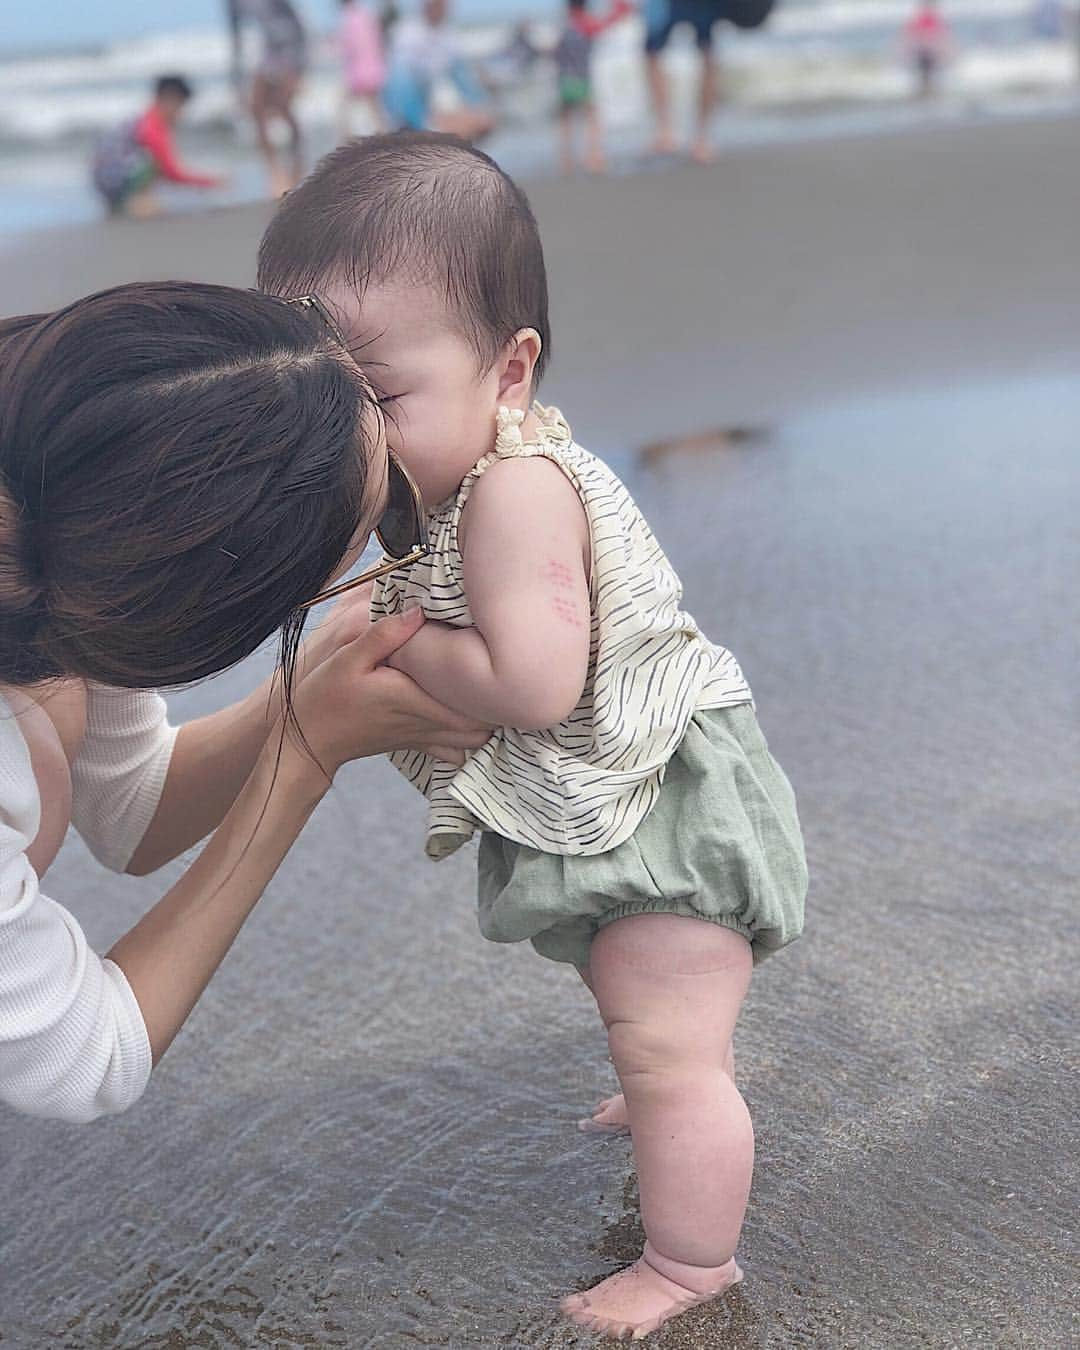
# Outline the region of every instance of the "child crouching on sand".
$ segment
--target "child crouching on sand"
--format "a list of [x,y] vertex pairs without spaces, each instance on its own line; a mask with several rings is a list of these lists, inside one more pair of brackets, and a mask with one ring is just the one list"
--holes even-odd
[[578,445],[561,413],[532,401],[550,347],[544,261],[536,224],[522,191],[487,157],[454,138],[417,134],[369,139],[334,151],[280,209],[260,249],[260,285],[280,295],[320,294],[382,396],[388,439],[428,505],[428,549],[377,582],[372,609],[382,615],[419,600],[430,621],[391,661],[446,703],[501,729],[458,770],[419,753],[394,755],[394,762],[430,800],[427,853],[443,858],[480,830],[479,889],[481,932],[494,941],[530,940],[540,955],[575,965],[596,997],[624,1095],[600,1106],[589,1126],[631,1129],[647,1243],[639,1261],[562,1305],[572,1320],[612,1335],[641,1338],[687,1307],[715,1298],[742,1277],[734,1256],[751,1182],[754,1130],[733,1078],[732,1035],[754,962],[792,941],[801,930],[807,875],[794,795],[758,728],[750,690],[732,653],[708,641],[680,606],[681,584],[628,493],[612,472]]

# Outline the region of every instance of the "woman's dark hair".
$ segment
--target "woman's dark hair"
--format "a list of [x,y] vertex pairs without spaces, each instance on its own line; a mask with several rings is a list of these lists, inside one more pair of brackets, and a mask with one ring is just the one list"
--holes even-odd
[[368,399],[362,378],[316,313],[256,293],[217,286],[171,282],[117,286],[49,314],[0,320],[0,683],[23,684],[66,675],[127,687],[158,687],[191,682],[236,663],[281,627],[287,683],[304,621],[295,606],[316,593],[338,567],[362,520],[366,467],[361,418]]
[[525,194],[492,158],[453,135],[422,131],[373,135],[346,143],[323,157],[310,176],[284,199],[263,236],[258,255],[258,286],[268,293],[285,296],[314,292],[324,296],[344,279],[361,301],[366,286],[397,278],[430,285],[443,293],[449,314],[475,351],[483,371],[490,369],[506,343],[520,328],[533,327],[542,339],[534,377],[538,384],[550,359],[551,343],[545,263],[537,223]]

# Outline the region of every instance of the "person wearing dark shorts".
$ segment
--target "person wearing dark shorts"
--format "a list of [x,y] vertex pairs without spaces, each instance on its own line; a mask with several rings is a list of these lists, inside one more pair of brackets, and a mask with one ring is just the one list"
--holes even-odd
[[670,93],[661,55],[675,29],[685,23],[692,28],[701,63],[697,123],[691,153],[696,162],[705,163],[711,159],[710,124],[719,93],[719,71],[713,48],[714,28],[720,21],[727,21],[740,28],[754,28],[764,23],[777,0],[648,0],[645,6],[647,71],[656,122],[656,132],[653,147],[658,153],[673,153],[677,148],[671,117]]
[[601,34],[634,11],[630,0],[612,0],[607,14],[589,13],[586,0],[568,0],[566,18],[553,52],[558,85],[562,171],[572,174],[576,163],[574,140],[575,122],[584,122],[586,144],[585,165],[590,172],[602,172],[605,168],[601,125],[592,91],[592,57],[594,43]]

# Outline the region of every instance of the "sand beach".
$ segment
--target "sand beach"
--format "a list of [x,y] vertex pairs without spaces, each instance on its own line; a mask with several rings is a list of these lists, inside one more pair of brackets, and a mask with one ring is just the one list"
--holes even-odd
[[[759,968],[736,1039],[738,1073],[759,1131],[757,1172],[741,1253],[748,1278],[720,1304],[688,1313],[652,1340],[659,1350],[943,1350],[964,1346],[1062,1350],[1077,1343],[1078,1037],[1080,670],[1079,126],[1063,117],[918,128],[886,136],[739,148],[705,171],[678,164],[604,181],[539,181],[530,190],[547,245],[556,351],[543,396],[564,409],[580,440],[622,471],[685,582],[687,608],[739,658],[755,692],[761,726],[798,792],[813,877],[805,938]],[[595,1343],[558,1320],[556,1299],[631,1260],[641,1241],[628,1142],[580,1135],[574,1122],[615,1084],[594,1010],[572,975],[521,949],[485,945],[475,928],[471,855],[434,866],[421,856],[422,803],[388,766],[373,761],[342,772],[134,1112],[88,1127],[0,1116],[0,1345],[5,1350],[184,1350],[188,1347],[549,1348]],[[3,312],[43,309],[123,279],[177,277],[250,284],[266,206],[45,233],[0,247]],[[47,882],[102,950],[166,887],[176,868],[141,881],[108,876],[72,837]],[[250,687],[272,659],[267,652],[208,684],[169,697],[178,719],[211,710]]]

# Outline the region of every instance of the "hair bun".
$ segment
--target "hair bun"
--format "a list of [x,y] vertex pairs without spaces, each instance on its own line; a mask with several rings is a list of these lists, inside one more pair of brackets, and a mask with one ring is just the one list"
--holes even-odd
[[25,515],[4,484],[0,481],[0,610],[17,613],[28,610],[36,604],[44,592],[44,584],[34,563],[32,541]]

